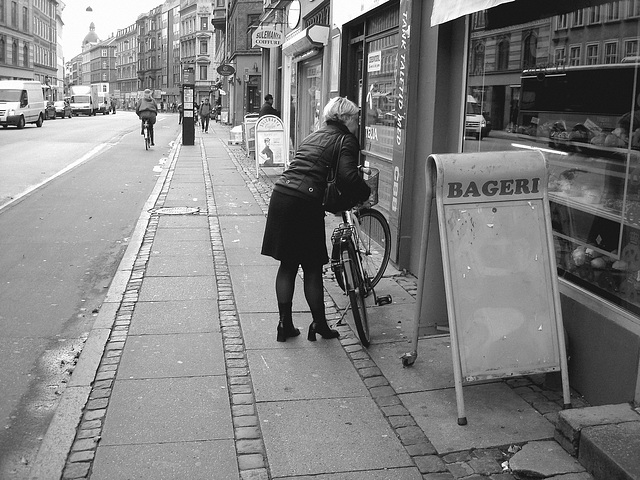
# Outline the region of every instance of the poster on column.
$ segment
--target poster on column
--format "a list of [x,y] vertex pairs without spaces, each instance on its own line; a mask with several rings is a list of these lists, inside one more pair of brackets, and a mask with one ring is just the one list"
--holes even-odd
[[286,152],[284,138],[284,127],[281,119],[273,115],[266,115],[259,118],[255,127],[255,148],[256,168],[262,167],[285,166],[285,154]]

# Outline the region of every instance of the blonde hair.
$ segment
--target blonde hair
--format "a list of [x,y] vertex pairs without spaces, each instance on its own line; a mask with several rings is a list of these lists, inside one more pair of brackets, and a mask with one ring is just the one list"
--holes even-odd
[[328,102],[323,111],[325,121],[333,121],[345,124],[348,122],[351,117],[359,115],[360,110],[358,106],[353,102],[344,97],[335,97]]

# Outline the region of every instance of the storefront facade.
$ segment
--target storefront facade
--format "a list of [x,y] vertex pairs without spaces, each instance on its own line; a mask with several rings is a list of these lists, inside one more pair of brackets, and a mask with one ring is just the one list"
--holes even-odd
[[[640,1],[572,3],[570,7],[549,2],[538,6],[519,0],[486,10],[487,1],[466,1],[459,13],[439,0],[364,0],[356,4],[331,2],[329,22],[312,21],[327,4],[301,2],[301,24],[289,30],[282,51],[282,66],[270,69],[281,76],[283,120],[290,132],[291,152],[303,137],[318,127],[322,108],[333,95],[347,96],[362,108],[360,136],[363,161],[381,170],[378,208],[386,215],[392,228],[392,260],[397,268],[419,272],[426,187],[425,161],[431,153],[518,150],[542,147],[549,166],[549,194],[568,355],[570,385],[594,405],[640,400],[640,166],[640,106],[637,85],[640,30]],[[483,113],[482,135],[464,137],[472,117],[467,105],[473,104]],[[445,294],[437,272],[433,272],[424,287]],[[433,315],[426,306],[424,316]]]

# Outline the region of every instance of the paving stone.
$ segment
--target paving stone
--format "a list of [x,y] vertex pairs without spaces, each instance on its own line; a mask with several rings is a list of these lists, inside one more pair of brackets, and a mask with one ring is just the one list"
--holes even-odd
[[563,474],[581,472],[585,470],[576,459],[572,457],[555,441],[537,441],[530,442],[523,446],[521,450],[514,454],[509,461],[509,467],[516,474],[522,474],[545,477]]
[[427,455],[423,456],[413,457],[413,459],[420,472],[424,474],[427,473],[431,473],[446,472],[447,468],[443,461],[436,455]]

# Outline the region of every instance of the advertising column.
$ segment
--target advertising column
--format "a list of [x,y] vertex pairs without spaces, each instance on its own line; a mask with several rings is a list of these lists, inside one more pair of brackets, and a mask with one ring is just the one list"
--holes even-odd
[[183,69],[183,92],[182,90],[184,114],[182,125],[182,145],[195,145],[194,109],[194,88],[195,84],[194,79],[194,69],[191,67],[187,67]]

